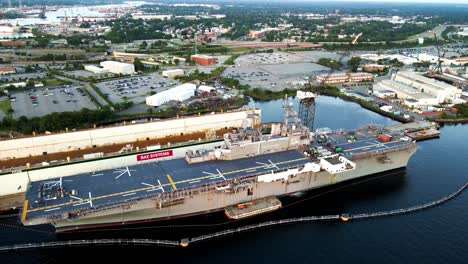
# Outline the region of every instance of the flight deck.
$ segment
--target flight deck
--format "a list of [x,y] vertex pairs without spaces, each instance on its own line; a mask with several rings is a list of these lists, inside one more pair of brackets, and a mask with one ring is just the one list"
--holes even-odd
[[235,160],[218,160],[199,163],[189,164],[183,159],[176,159],[142,164],[114,169],[99,171],[54,179],[32,182],[26,194],[25,209],[22,218],[28,218],[41,217],[69,212],[74,212],[92,207],[96,207],[116,204],[130,200],[143,198],[175,190],[188,188],[215,182],[219,182],[231,179],[256,175],[304,165],[311,160],[297,150],[290,150]]

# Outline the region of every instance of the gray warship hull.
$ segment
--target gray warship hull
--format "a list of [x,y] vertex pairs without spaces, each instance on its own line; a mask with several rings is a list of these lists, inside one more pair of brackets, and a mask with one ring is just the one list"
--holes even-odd
[[402,150],[387,153],[384,160],[377,156],[365,157],[353,161],[356,165],[356,169],[334,174],[325,171],[313,172],[312,171],[300,173],[286,179],[275,180],[270,182],[260,181],[255,177],[243,187],[235,190],[209,188],[177,197],[172,200],[162,204],[153,199],[142,201],[126,207],[120,207],[102,212],[93,213],[74,220],[65,220],[54,222],[57,232],[64,232],[78,229],[101,228],[111,226],[134,224],[204,214],[221,210],[230,205],[251,201],[270,196],[282,196],[332,185],[387,171],[406,167],[409,159],[416,152],[416,146]]

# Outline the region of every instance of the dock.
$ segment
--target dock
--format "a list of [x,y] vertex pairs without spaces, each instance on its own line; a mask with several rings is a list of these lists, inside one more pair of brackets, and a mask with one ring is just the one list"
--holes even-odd
[[436,138],[440,136],[440,132],[438,129],[439,127],[437,123],[430,122],[426,121],[422,121],[418,122],[415,122],[403,124],[396,125],[388,127],[385,129],[393,133],[399,133],[397,132],[403,133],[407,136],[414,140],[418,141],[427,139]]
[[425,129],[413,132],[406,133],[406,135],[413,139],[414,140],[419,141],[427,139],[436,138],[440,137],[440,131],[437,130],[433,128],[429,128],[431,129]]
[[267,197],[248,202],[235,205],[231,206],[225,208],[225,212],[226,216],[230,219],[241,219],[253,216],[264,213],[270,212],[279,209],[282,205],[281,201],[277,198],[273,196]]

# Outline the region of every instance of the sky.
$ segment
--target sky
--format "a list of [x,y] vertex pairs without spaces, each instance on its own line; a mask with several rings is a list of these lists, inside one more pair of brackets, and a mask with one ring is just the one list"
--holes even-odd
[[[376,3],[376,2],[397,3],[452,3],[467,4],[468,6],[468,0],[273,0],[270,2],[324,2],[372,2]],[[269,0],[264,0],[261,2],[269,2]]]

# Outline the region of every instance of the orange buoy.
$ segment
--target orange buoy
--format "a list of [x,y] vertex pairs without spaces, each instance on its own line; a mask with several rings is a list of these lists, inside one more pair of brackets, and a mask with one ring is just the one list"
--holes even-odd
[[183,247],[188,247],[189,243],[189,240],[187,239],[182,239],[180,243],[180,246]]

